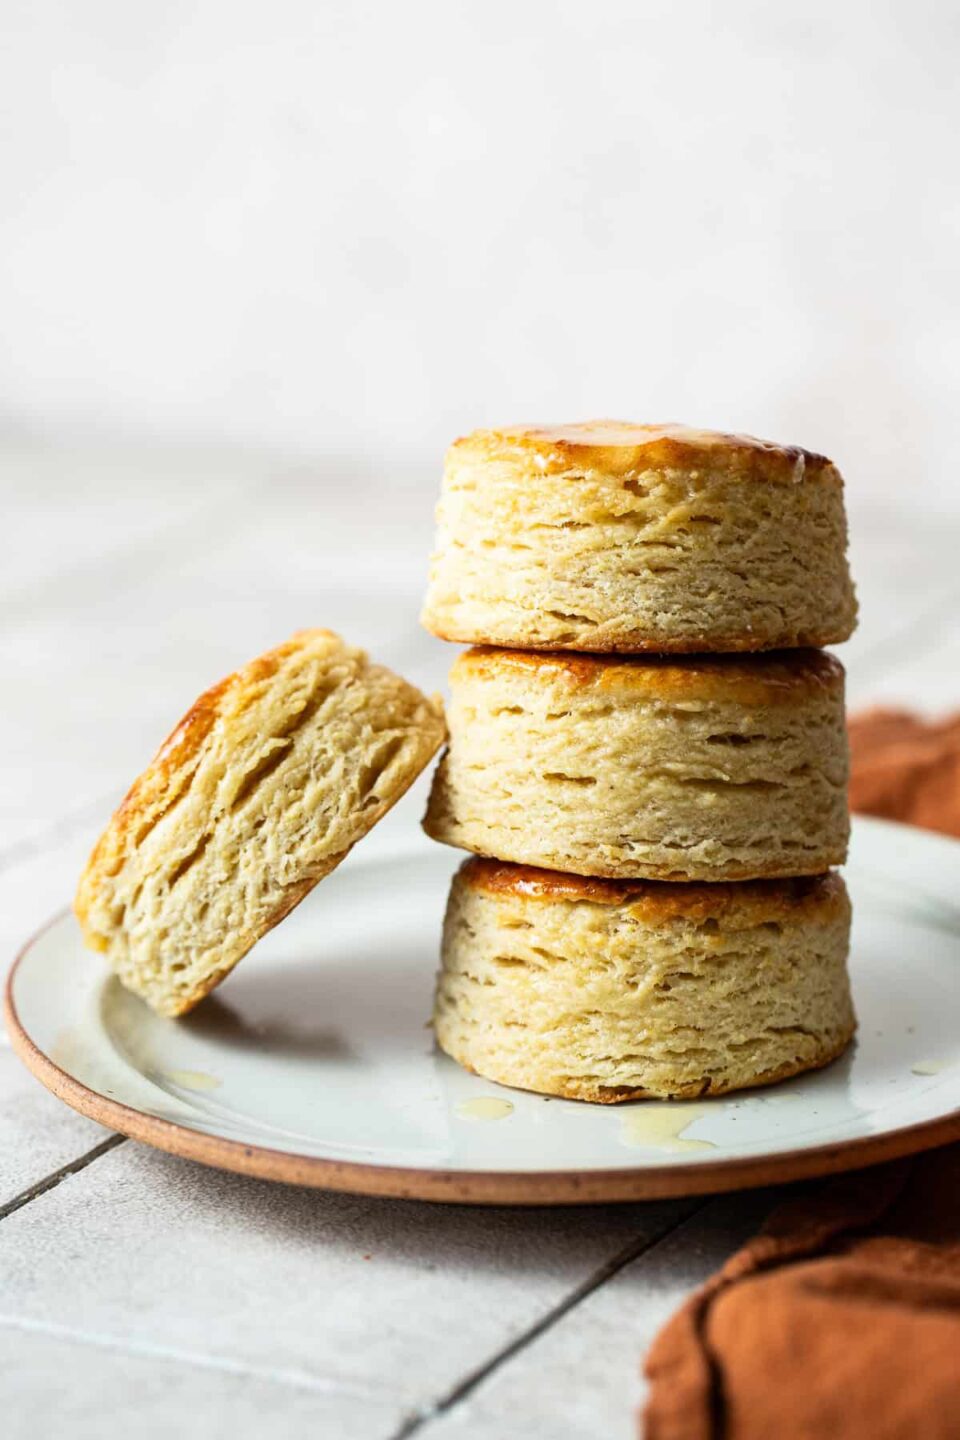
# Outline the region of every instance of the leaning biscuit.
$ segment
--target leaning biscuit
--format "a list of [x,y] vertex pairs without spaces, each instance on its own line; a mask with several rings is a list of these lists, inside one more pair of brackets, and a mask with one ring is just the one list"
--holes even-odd
[[824,1065],[841,1053],[856,1029],[846,967],[851,909],[842,880],[836,873],[810,879],[686,886],[599,881],[474,859],[467,861],[453,880],[445,924],[434,1016],[436,1041],[457,1062],[489,1080],[546,1094],[604,1103],[652,1097],[689,1098],[763,1085]]
[[103,953],[123,983],[163,1015],[181,1015],[197,1004],[272,926],[278,923],[404,793],[443,742],[444,723],[439,705],[326,630],[299,631],[284,645],[259,657],[200,697],[126,796],[94,850],[79,883],[75,907],[87,945]]
[[430,581],[422,621],[439,638],[474,644],[612,652],[723,652],[826,645],[847,639],[855,626],[856,606],[846,560],[847,535],[841,475],[828,459],[804,450],[737,435],[683,428],[599,421],[563,427],[524,427],[475,433],[454,443],[447,456]]
[[635,659],[480,648],[459,656],[450,673],[449,749],[436,773],[423,826],[437,840],[495,858],[592,876],[711,881],[816,874],[844,861],[849,833],[843,667],[824,652],[805,650],[764,655]]

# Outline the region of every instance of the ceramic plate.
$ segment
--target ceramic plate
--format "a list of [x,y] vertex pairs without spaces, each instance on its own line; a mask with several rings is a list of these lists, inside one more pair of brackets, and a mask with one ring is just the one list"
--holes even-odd
[[858,1167],[960,1138],[960,1029],[956,1022],[960,975],[960,843],[877,821],[858,821],[847,875],[855,912],[852,975],[861,1029],[851,1052],[826,1070],[753,1093],[699,1102],[642,1102],[606,1107],[539,1097],[479,1080],[436,1052],[426,1023],[448,879],[460,856],[425,841],[409,852],[378,855],[371,839],[258,947],[196,1012],[178,1021],[161,1020],[122,987],[83,946],[72,915],[56,917],[22,952],[8,979],[7,1020],[15,1048],[44,1084],[76,1109],[131,1137],[206,1163],[282,1181],[384,1195],[490,1203],[574,1203],[704,1193]]

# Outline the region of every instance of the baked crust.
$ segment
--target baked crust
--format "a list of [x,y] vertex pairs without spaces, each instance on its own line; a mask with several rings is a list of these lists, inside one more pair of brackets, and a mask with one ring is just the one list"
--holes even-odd
[[[650,637],[636,633],[620,636],[570,637],[565,643],[571,652],[616,657],[635,655],[643,657],[700,655],[714,649],[721,654],[747,654],[762,651],[764,647],[758,644],[756,632],[727,630],[718,635],[701,634],[682,638]],[[478,632],[475,627],[445,625],[432,620],[423,626],[437,639],[449,643],[487,648],[519,645],[517,638]],[[800,649],[822,648],[842,643],[851,637],[853,625],[839,624],[795,631],[791,635],[792,642]],[[555,640],[543,641],[524,635],[524,649],[534,653],[558,653]],[[774,649],[788,648],[786,639],[779,639]]]
[[[573,636],[566,642],[571,652],[616,657],[635,655],[643,657],[700,655],[715,646],[718,653],[733,655],[755,653],[761,650],[754,632],[726,630],[720,635],[702,635],[681,639],[650,638],[642,635],[592,637],[582,640]],[[432,621],[424,627],[437,639],[449,643],[487,648],[518,645],[517,639],[479,633],[472,627],[443,626]],[[841,643],[850,638],[853,629],[845,624],[819,629],[796,631],[794,637],[797,648],[821,648]],[[541,641],[524,637],[524,648],[533,653],[558,653],[555,641]],[[779,640],[776,649],[784,648],[784,642]]]
[[528,901],[587,903],[612,907],[626,906],[646,924],[686,917],[699,923],[712,918],[730,920],[739,915],[752,924],[821,911],[825,914],[845,908],[848,902],[842,878],[833,870],[824,875],[750,880],[737,882],[675,883],[652,880],[625,881],[583,876],[473,856],[462,863],[458,873],[464,888],[492,896],[517,895]]
[[323,637],[339,643],[339,638],[327,629],[296,632],[286,643],[258,657],[208,689],[195,702],[168,735],[143,773],[134,781],[93,850],[81,878],[74,909],[82,925],[86,922],[98,881],[115,874],[125,855],[138,844],[144,833],[177,798],[192,776],[204,742],[220,717],[232,704],[240,710],[264,683],[269,682],[286,658],[298,651],[309,637]]
[[700,429],[676,423],[646,424],[608,419],[602,419],[567,425],[525,425],[473,432],[453,442],[449,455],[474,455],[486,461],[524,456],[543,473],[563,472],[574,464],[619,477],[653,467],[695,471],[706,462],[712,467],[723,466],[747,478],[792,484],[811,479],[841,486],[839,471],[827,457],[802,448],[767,441],[748,435]]
[[460,655],[451,668],[451,683],[467,677],[490,678],[513,675],[560,679],[568,685],[632,699],[727,701],[749,706],[803,703],[812,692],[835,692],[844,688],[845,672],[840,660],[817,649],[766,653],[760,656],[701,655],[679,663],[664,655],[627,659],[605,655],[475,647]]
[[[647,857],[642,861],[643,881],[671,886],[707,883],[711,887],[729,883],[740,885],[757,881],[765,882],[781,879],[784,866],[783,860],[765,861],[762,857],[752,859],[749,864],[739,864],[727,859],[718,870],[718,879],[702,882],[702,877],[692,878],[689,869],[666,863],[659,864]],[[847,860],[847,844],[838,841],[829,850],[823,849],[818,856],[816,868],[804,858],[790,862],[798,879],[809,879],[823,873],[823,865],[840,866]],[[622,882],[625,867],[640,868],[630,862],[612,862],[594,853],[589,862],[591,874],[588,878],[600,881]],[[470,846],[473,856],[478,859],[530,868],[524,860],[510,861],[494,854],[491,847],[474,840]],[[423,823],[424,832],[440,843],[455,845],[455,842],[436,833],[428,814]],[[467,848],[462,842],[454,848]],[[546,871],[558,874],[576,872]]]
[[[814,1057],[787,1061],[747,1079],[726,1080],[714,1077],[705,1077],[694,1084],[674,1083],[668,1099],[683,1101],[717,1097],[746,1089],[765,1088],[802,1074],[824,1068],[842,1055],[856,1035],[857,1026],[854,1020],[839,1037],[823,1043]],[[629,1086],[600,1086],[568,1080],[558,1079],[553,1082],[549,1093],[560,1098],[588,1103],[612,1105],[645,1100],[664,1100],[663,1092]],[[503,1080],[496,1080],[507,1088],[526,1090],[530,1093],[544,1093],[536,1087],[526,1087]],[[453,1056],[464,1069],[473,1074],[481,1073],[458,1056]]]
[[74,906],[87,946],[104,954],[123,982],[163,1015],[185,1014],[224,977],[261,936],[283,919],[402,795],[440,747],[446,732],[441,706],[325,629],[302,630],[205,692],[179,722],[127,794],[94,849],[80,879]]

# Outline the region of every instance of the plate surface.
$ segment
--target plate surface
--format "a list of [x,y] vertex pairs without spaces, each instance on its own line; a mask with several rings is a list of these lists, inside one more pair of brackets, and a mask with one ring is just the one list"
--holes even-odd
[[367,1193],[481,1203],[575,1203],[704,1193],[855,1168],[960,1138],[960,900],[960,843],[904,827],[859,820],[846,875],[854,901],[853,986],[861,1029],[852,1051],[826,1070],[764,1090],[700,1102],[640,1102],[614,1107],[544,1099],[472,1077],[434,1049],[427,1023],[445,893],[459,855],[428,843],[380,858],[370,842],[322,884],[193,1014],[178,1021],[160,1020],[106,972],[100,959],[83,948],[73,916],[60,915],[29,943],[10,972],[6,1018],[15,1048],[44,1083],[73,1107],[130,1136],[202,1162],[282,1181]]

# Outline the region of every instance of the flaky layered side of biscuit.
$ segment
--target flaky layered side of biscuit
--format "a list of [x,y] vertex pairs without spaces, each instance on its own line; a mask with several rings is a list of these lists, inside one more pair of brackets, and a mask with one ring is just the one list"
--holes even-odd
[[856,1028],[846,969],[850,908],[843,882],[836,874],[804,880],[762,881],[737,885],[686,886],[606,882],[472,859],[454,877],[445,923],[434,1016],[435,1035],[442,1049],[467,1068],[494,1082],[551,1095],[604,1103],[650,1097],[689,1098],[766,1084],[828,1063],[844,1049]]
[[400,797],[438,749],[445,734],[441,709],[408,683],[325,630],[307,630],[249,664],[201,697],[137,780],[98,843],[80,880],[75,907],[87,945],[103,953],[124,984],[164,1015],[182,1015],[208,993],[266,931],[284,917]]
[[632,660],[486,649],[460,655],[451,670],[450,746],[435,776],[424,825],[431,837],[486,856],[592,876],[712,881],[820,873],[845,860],[849,827],[846,797],[847,745],[844,717],[844,672],[838,661],[818,651],[800,651],[771,655]]
[[740,436],[665,426],[594,422],[578,426],[480,431],[453,444],[447,456],[429,588],[422,618],[427,629],[441,638],[472,644],[603,652],[724,652],[827,645],[850,637],[857,611],[846,559],[847,534],[841,475],[824,456]]

